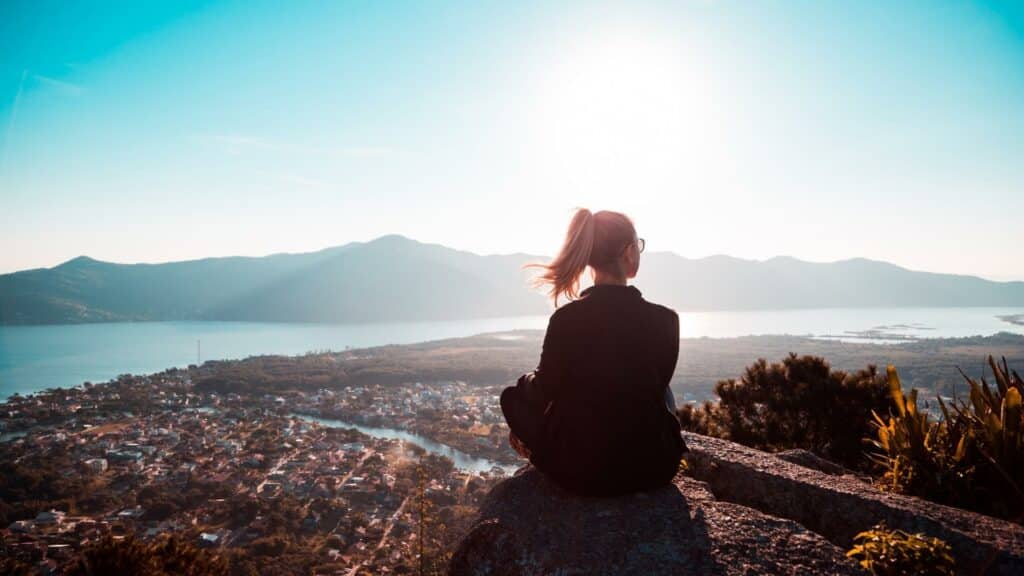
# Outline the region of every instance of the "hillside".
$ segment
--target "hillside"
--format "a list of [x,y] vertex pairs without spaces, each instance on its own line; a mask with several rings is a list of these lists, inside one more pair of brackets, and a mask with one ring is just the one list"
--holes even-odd
[[[293,322],[360,322],[446,320],[550,313],[551,308],[542,295],[526,288],[529,275],[519,266],[545,257],[525,254],[483,256],[390,234],[365,243],[356,242],[311,253],[219,258],[159,264],[112,264],[82,256],[54,267],[0,275],[0,324],[38,324],[117,321],[214,320]],[[785,257],[756,261],[719,256],[692,260],[666,252],[645,254],[636,282],[647,298],[683,310],[761,309],[839,307],[967,306],[1024,306],[1024,282],[992,282],[976,277],[918,272],[882,262],[858,259],[827,263],[811,263]]]
[[281,254],[258,258],[217,258],[161,264],[111,264],[82,256],[50,269],[29,270],[0,276],[0,324],[24,324],[164,320],[206,320],[332,322],[410,321],[458,319],[504,315],[544,314],[547,308],[543,297],[524,289],[526,276],[518,268],[530,258],[524,255],[480,256],[395,236],[385,236],[368,243],[354,243],[307,254]]

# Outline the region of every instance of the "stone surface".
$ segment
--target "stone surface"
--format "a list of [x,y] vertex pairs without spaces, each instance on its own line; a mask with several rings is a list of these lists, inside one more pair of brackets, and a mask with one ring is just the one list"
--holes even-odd
[[480,508],[480,516],[454,555],[448,570],[451,575],[614,574],[859,574],[857,567],[844,556],[844,551],[793,521],[772,517],[740,505],[716,501],[703,483],[687,478],[655,491],[614,498],[584,498],[565,493],[529,465],[495,487]]
[[854,472],[838,464],[820,457],[812,452],[801,449],[793,449],[775,453],[774,456],[788,462],[812,469],[831,475],[854,475]]
[[786,518],[799,523],[844,549],[850,548],[854,535],[883,520],[891,527],[938,537],[950,544],[960,574],[1024,574],[1024,527],[994,518],[928,502],[917,498],[884,493],[852,476],[833,475],[789,462],[772,455],[727,441],[685,432],[685,439],[691,451],[687,456],[692,476],[704,482],[718,500],[740,504],[779,518]]

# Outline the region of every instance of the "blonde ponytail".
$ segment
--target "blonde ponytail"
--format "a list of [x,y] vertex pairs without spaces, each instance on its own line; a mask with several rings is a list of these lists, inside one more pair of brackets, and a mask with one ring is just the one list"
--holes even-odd
[[559,297],[563,295],[570,299],[575,299],[578,294],[580,277],[590,262],[594,246],[595,226],[593,213],[585,208],[578,208],[571,221],[563,244],[557,256],[548,264],[534,263],[528,264],[523,267],[538,267],[545,270],[532,281],[534,289],[550,284],[549,294],[557,307]]

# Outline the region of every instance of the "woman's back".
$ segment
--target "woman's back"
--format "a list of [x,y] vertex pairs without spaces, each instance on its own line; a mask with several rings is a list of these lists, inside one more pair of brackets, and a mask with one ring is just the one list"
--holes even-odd
[[[571,300],[551,315],[538,369],[521,377],[517,386],[504,389],[500,404],[511,429],[510,442],[523,455],[567,490],[590,495],[610,495],[649,489],[668,482],[674,476],[685,448],[676,417],[666,404],[679,346],[679,316],[669,308],[645,301],[639,290],[626,282],[636,276],[645,241],[637,236],[633,222],[622,213],[606,211],[595,213],[580,207],[571,220],[562,249],[549,264],[533,264],[544,269],[535,284],[548,286],[556,308],[561,295]],[[580,275],[589,267],[595,284],[577,295]]]
[[677,361],[679,338],[678,315],[671,309],[645,301],[637,287],[600,283],[583,291],[580,298],[558,309],[551,317],[536,375],[544,396],[553,402],[543,422],[541,438],[530,460],[568,489],[587,494],[613,494],[645,489],[665,483],[675,473],[684,448],[675,416],[668,411],[664,398]]

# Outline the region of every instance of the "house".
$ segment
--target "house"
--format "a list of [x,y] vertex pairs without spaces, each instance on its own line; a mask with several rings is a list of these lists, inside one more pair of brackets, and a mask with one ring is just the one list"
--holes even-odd
[[47,525],[58,524],[64,521],[65,512],[50,509],[50,511],[39,512],[33,522],[38,525]]
[[281,486],[279,483],[267,481],[263,484],[259,491],[259,495],[263,498],[268,499],[275,499],[281,494]]
[[106,451],[106,460],[113,462],[137,462],[143,459],[143,454],[138,451],[123,449],[116,449]]
[[116,517],[123,519],[136,519],[140,518],[145,514],[145,510],[140,506],[138,505],[132,508],[126,508],[118,513]]
[[108,468],[108,461],[103,458],[92,458],[84,461],[84,464],[87,470],[94,473],[104,473]]
[[64,543],[59,543],[57,544],[51,544],[47,546],[46,553],[47,557],[52,558],[62,559],[70,557],[72,555],[73,551],[72,547],[68,544]]
[[200,535],[200,543],[207,542],[209,543],[206,545],[215,545],[219,546],[226,542],[233,531],[225,528],[221,528],[211,533],[205,532]]
[[31,533],[34,524],[30,521],[22,520],[17,521],[13,522],[8,526],[8,530],[12,533]]

